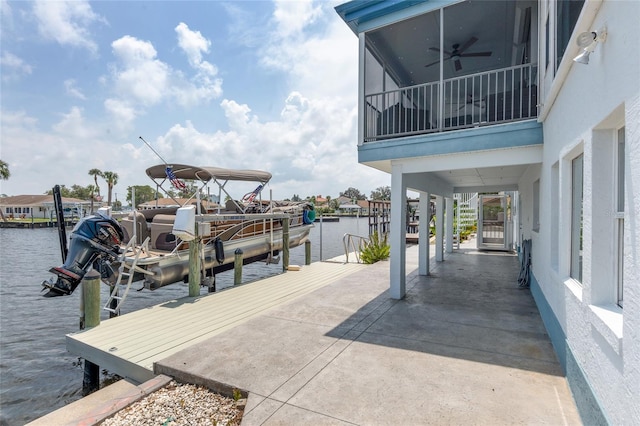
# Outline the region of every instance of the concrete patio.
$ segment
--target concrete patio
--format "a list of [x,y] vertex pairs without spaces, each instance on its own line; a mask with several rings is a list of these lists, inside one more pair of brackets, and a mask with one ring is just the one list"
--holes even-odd
[[432,260],[431,276],[417,276],[417,247],[409,247],[407,253],[408,293],[404,300],[393,300],[388,297],[389,262],[380,262],[318,289],[291,302],[274,308],[254,319],[155,363],[154,371],[186,381],[216,387],[236,387],[250,392],[243,425],[266,424],[492,424],[581,424],[580,418],[530,292],[517,286],[519,263],[515,255],[498,252],[481,252],[463,246],[437,264]]

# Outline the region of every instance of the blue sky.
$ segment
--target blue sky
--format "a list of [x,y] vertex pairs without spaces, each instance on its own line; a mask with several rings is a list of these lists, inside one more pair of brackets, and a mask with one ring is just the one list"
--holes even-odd
[[268,170],[274,175],[270,185],[275,199],[312,195],[335,196],[352,186],[368,196],[373,189],[390,184],[390,176],[357,163],[357,38],[333,10],[341,2],[315,1],[167,1],[31,2],[1,0],[1,129],[0,158],[9,164],[11,179],[0,182],[0,194],[12,195],[44,193],[54,185],[93,184],[89,169],[115,172],[120,176],[114,191],[123,201],[127,186],[152,184],[143,171],[148,167],[161,162],[137,137],[143,136],[168,163]]

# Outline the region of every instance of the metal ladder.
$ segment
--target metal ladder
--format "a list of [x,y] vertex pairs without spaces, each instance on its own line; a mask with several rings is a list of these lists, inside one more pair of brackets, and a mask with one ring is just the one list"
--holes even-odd
[[[141,253],[148,252],[148,245],[151,237],[147,237],[140,246],[135,246],[136,238],[134,235],[130,240],[123,251],[118,258],[120,265],[118,271],[118,278],[103,309],[117,316],[121,306],[127,296],[133,281],[134,272],[139,272],[145,274],[153,274],[153,273],[136,266]],[[122,280],[126,275],[127,281],[126,287],[122,296],[118,295],[119,286],[122,284]],[[129,265],[126,261],[126,255],[131,252],[135,255],[133,260]],[[111,304],[113,300],[117,300],[116,306],[112,308]]]
[[356,263],[361,263],[360,258],[360,252],[369,241],[369,238],[349,233],[345,233],[343,236],[343,243],[345,254],[345,263],[349,263],[349,259],[350,249],[352,253],[353,252],[356,258]]

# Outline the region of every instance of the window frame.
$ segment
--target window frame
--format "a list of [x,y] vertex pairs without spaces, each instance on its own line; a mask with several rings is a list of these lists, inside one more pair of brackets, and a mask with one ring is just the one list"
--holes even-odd
[[[580,154],[570,159],[571,199],[570,234],[569,276],[582,285],[583,279],[583,254],[584,244],[583,240],[584,222],[584,154],[582,151]],[[579,172],[580,182],[579,198],[576,186],[577,175]],[[577,208],[579,202],[579,220],[578,218]],[[579,226],[575,223],[579,221]]]
[[624,227],[625,205],[625,178],[626,168],[625,164],[626,148],[626,129],[624,125],[616,129],[614,136],[615,145],[614,162],[614,228],[617,232],[614,232],[614,244],[616,264],[615,265],[615,278],[616,290],[615,299],[618,306],[623,307],[624,279]]

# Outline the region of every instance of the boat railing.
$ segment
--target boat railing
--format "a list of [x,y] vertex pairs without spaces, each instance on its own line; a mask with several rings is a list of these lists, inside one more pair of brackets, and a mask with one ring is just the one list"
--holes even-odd
[[348,233],[345,233],[343,237],[343,244],[345,252],[345,263],[349,263],[349,256],[352,251],[354,254],[356,259],[356,263],[361,263],[360,256],[361,251],[369,241],[370,238]]

